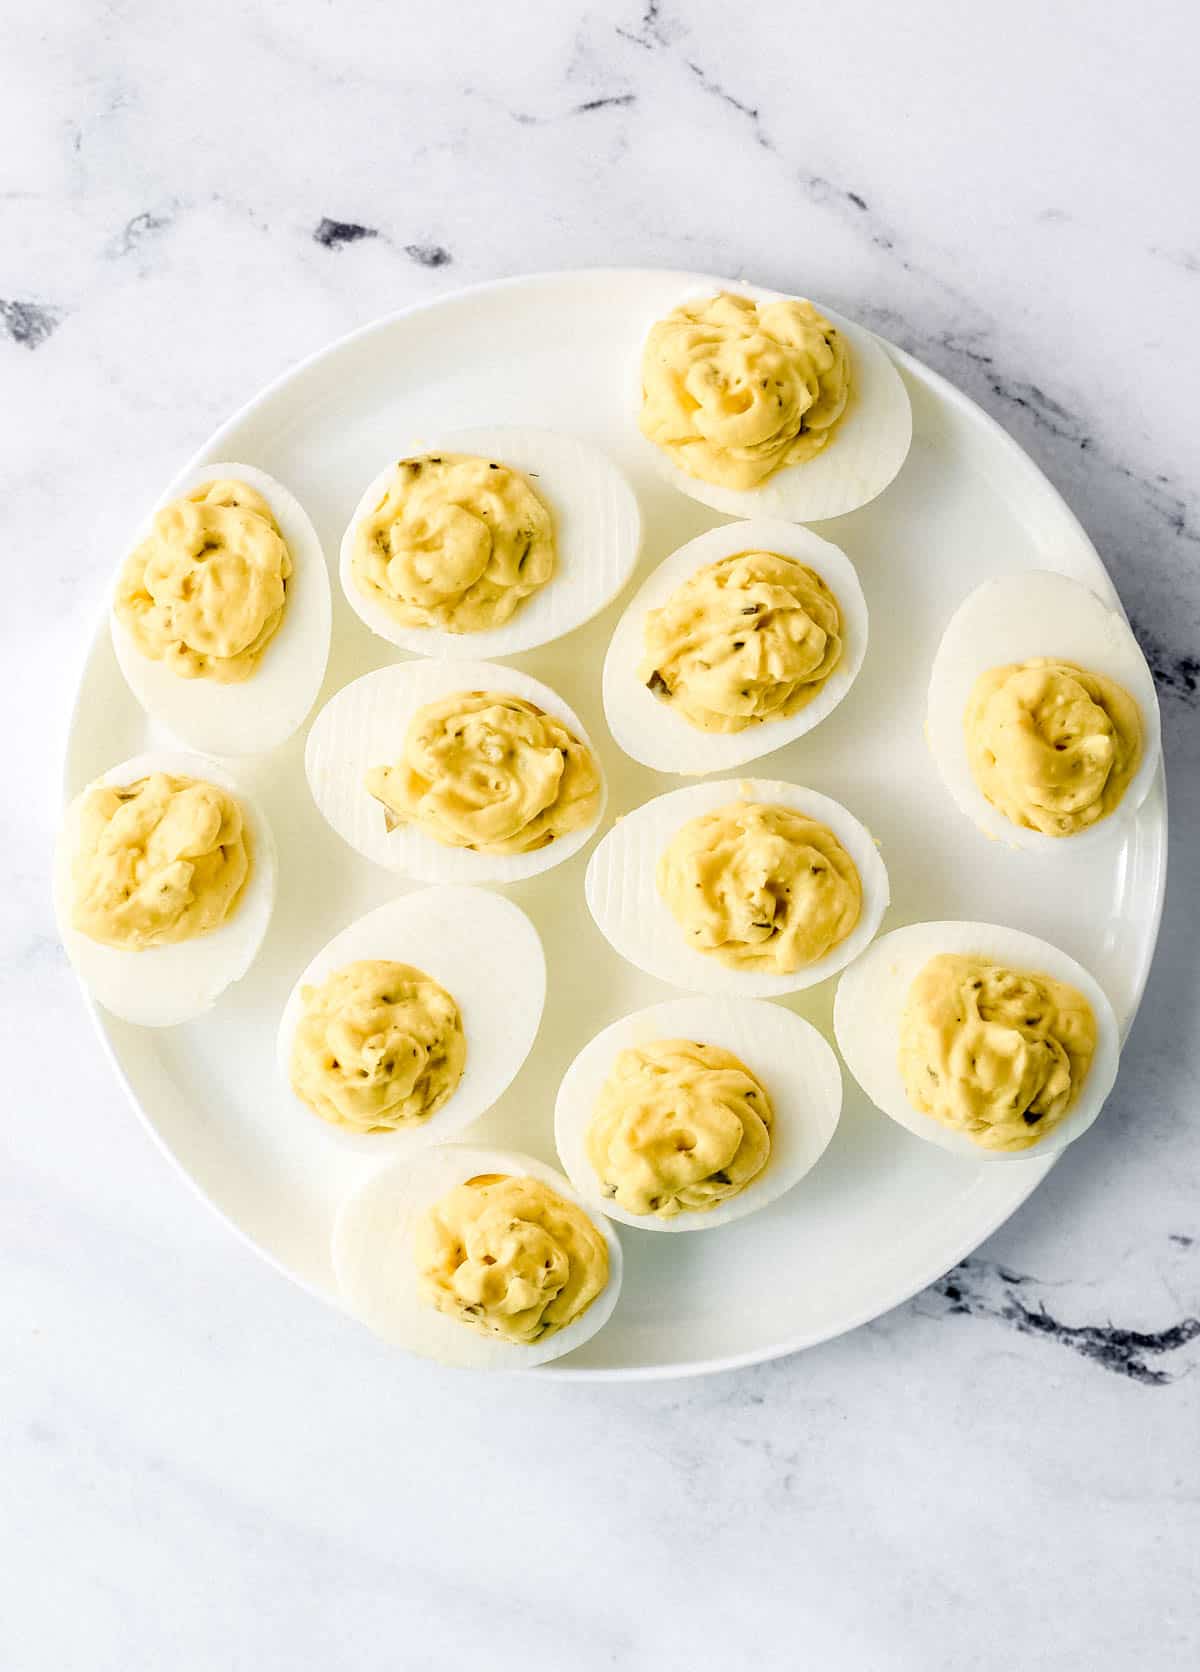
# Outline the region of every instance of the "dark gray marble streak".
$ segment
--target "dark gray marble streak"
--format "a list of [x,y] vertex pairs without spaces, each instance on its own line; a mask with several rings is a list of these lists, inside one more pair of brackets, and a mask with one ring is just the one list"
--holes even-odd
[[30,300],[0,299],[0,332],[14,343],[33,351],[48,340],[62,322],[66,311],[57,306]]
[[956,1267],[914,1303],[916,1311],[928,1314],[942,1301],[941,1315],[977,1317],[1006,1325],[1025,1335],[1037,1336],[1069,1349],[1106,1370],[1148,1387],[1164,1387],[1190,1372],[1191,1362],[1175,1361],[1175,1355],[1200,1338],[1200,1317],[1189,1315],[1162,1330],[1147,1332],[1109,1324],[1069,1325],[1054,1317],[1038,1294],[1038,1281],[986,1260],[971,1258]]
[[339,250],[347,245],[380,237],[378,229],[359,223],[338,220],[323,216],[312,234],[314,241],[326,249]]

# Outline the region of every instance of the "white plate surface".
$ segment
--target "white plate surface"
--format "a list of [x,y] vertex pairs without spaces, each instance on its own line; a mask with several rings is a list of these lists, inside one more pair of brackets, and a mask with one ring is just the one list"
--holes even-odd
[[[1004,921],[1062,946],[1100,979],[1127,1027],[1145,984],[1158,927],[1166,869],[1166,804],[1162,775],[1121,841],[1080,857],[1067,890],[1059,866],[980,840],[945,792],[921,737],[928,671],[946,620],[967,593],[989,574],[1055,568],[1116,597],[1093,546],[1053,488],[1016,444],[960,392],[895,349],[914,406],[915,442],[900,476],[873,504],[818,528],[856,560],[875,628],[864,668],[845,702],[816,730],[771,758],[771,771],[850,805],[884,846],[893,896],[884,929],[926,917]],[[194,461],[243,458],[290,484],[331,552],[392,435],[503,422],[557,428],[600,446],[629,474],[642,502],[645,542],[637,579],[684,541],[722,520],[648,470],[625,398],[624,368],[647,318],[670,306],[682,286],[726,281],[680,272],[601,271],[539,276],[475,288],[381,322],[341,341],[273,384],[212,437]],[[710,1237],[653,1237],[625,1231],[624,1292],[611,1322],[583,1348],[535,1375],[633,1377],[708,1371],[775,1357],[838,1334],[893,1307],[963,1258],[1037,1186],[1051,1163],[991,1169],[919,1141],[872,1108],[847,1074],[844,1111],[834,1140],[813,1171],[773,1206]],[[259,962],[208,1017],[155,1033],[95,1015],[119,1073],[148,1126],[197,1189],[264,1257],[313,1292],[336,1304],[328,1241],[338,1203],[366,1166],[312,1121],[299,1123],[274,1070],[275,1028],[296,971],[349,920],[406,889],[341,843],[313,806],[303,775],[303,731],[272,756],[238,765],[278,834],[281,870],[276,912]],[[473,1127],[465,1141],[522,1149],[554,1163],[553,1102],[564,1069],[594,1032],[633,1009],[674,996],[670,988],[623,963],[593,925],[583,897],[586,853],[507,891],[537,923],[546,948],[550,989],[539,1044],[500,1103]],[[517,660],[577,709],[609,772],[605,824],[679,781],[633,764],[608,740],[600,698],[600,665],[623,598],[579,631]],[[126,690],[103,622],[84,673],[68,750],[65,789],[72,794],[109,765],[164,742]],[[338,590],[334,607],[334,643],[323,697],[396,655],[354,617]],[[782,1000],[831,1036],[833,981]]]

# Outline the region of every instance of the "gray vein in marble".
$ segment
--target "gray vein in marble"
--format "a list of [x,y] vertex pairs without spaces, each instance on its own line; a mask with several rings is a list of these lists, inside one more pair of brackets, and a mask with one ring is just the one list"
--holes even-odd
[[1151,254],[1190,274],[1200,274],[1200,252],[1185,248],[1167,248],[1155,245],[1150,250]]
[[14,343],[34,351],[48,340],[65,318],[65,310],[54,305],[26,300],[0,300],[0,331]]
[[322,217],[312,234],[314,240],[325,249],[339,250],[349,244],[380,237],[378,230],[360,223],[340,221],[329,217]]
[[1185,1250],[1193,1247],[1195,1243],[1195,1237],[1181,1233],[1170,1233],[1168,1240],[1175,1245]]
[[1200,1338],[1200,1317],[1190,1315],[1160,1331],[1144,1332],[1112,1325],[1068,1325],[1053,1317],[1043,1300],[1030,1295],[1028,1300],[1016,1291],[1040,1287],[1037,1280],[986,1260],[967,1259],[926,1291],[917,1304],[918,1312],[939,1298],[947,1303],[943,1315],[982,1318],[1001,1323],[1023,1334],[1041,1337],[1063,1346],[1105,1369],[1148,1387],[1164,1387],[1190,1372],[1192,1365],[1164,1367],[1147,1361],[1174,1354]]
[[438,268],[451,264],[453,259],[451,252],[441,245],[433,244],[413,243],[404,246],[404,252],[413,261],[419,265],[429,268]]
[[169,228],[173,222],[173,214],[144,211],[130,219],[119,234],[109,244],[107,253],[118,259],[132,253],[150,237]]
[[1149,665],[1157,687],[1162,696],[1177,698],[1190,707],[1195,707],[1200,701],[1200,657],[1190,651],[1172,652],[1158,635],[1137,620],[1131,620],[1131,626]]

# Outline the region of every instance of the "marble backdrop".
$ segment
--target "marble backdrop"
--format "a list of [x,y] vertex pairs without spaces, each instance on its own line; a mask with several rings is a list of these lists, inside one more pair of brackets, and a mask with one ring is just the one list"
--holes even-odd
[[[3,1039],[0,1659],[15,1672],[137,1672],[143,1668],[514,1667],[1177,1668],[1197,1655],[1200,1178],[1196,944],[1200,931],[1200,505],[1194,399],[1200,385],[1197,16],[1193,5],[862,0],[659,3],[267,4],[66,1],[4,8],[0,79],[0,468],[6,709]],[[703,1381],[622,1387],[476,1383],[398,1358],[259,1264],[180,1184],[131,1117],[91,1031],[53,932],[46,878],[60,756],[75,670],[131,516],[230,410],[303,354],[380,313],[495,275],[600,263],[706,268],[812,292],[912,349],[996,414],[1066,494],[1106,556],[1161,685],[1174,849],[1161,949],[1111,1108],[1016,1217],[956,1273],[870,1328],[792,1359]]]

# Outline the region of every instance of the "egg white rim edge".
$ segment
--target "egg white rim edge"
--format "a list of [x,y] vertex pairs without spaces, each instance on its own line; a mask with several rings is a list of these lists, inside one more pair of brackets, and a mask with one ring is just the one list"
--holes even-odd
[[[1008,846],[1062,859],[1089,850],[1119,835],[1150,793],[1161,755],[1161,717],[1153,676],[1121,611],[1098,597],[1087,585],[1056,571],[1033,570],[989,579],[969,593],[948,621],[932,665],[927,696],[926,737],[940,775],[958,807],[985,835]],[[1117,808],[1099,823],[1073,836],[1056,837],[1017,826],[988,802],[974,781],[967,758],[963,718],[974,681],[989,669],[1046,655],[1073,662],[1122,684],[1137,701],[1143,722],[1143,757]]]
[[[756,519],[712,528],[673,551],[656,567],[637,590],[616,625],[603,665],[602,685],[605,716],[615,741],[629,757],[651,768],[676,775],[695,776],[740,766],[775,752],[813,729],[836,708],[852,687],[866,654],[869,634],[868,606],[854,565],[843,550],[799,524]],[[837,597],[843,620],[843,656],[823,687],[807,706],[786,719],[767,720],[731,734],[703,733],[652,692],[638,679],[638,667],[644,656],[643,624],[648,611],[660,607],[694,573],[726,557],[758,549],[801,561],[820,575]]]
[[[1045,1159],[1061,1152],[1096,1120],[1115,1082],[1119,1064],[1120,1032],[1112,1004],[1096,979],[1067,953],[1040,938],[1002,925],[950,920],[912,924],[883,935],[842,976],[835,995],[834,1029],[839,1049],[853,1078],[876,1107],[917,1137],[980,1162],[1022,1163]],[[1015,969],[1041,973],[1074,986],[1085,994],[1097,1021],[1097,1047],[1077,1104],[1061,1123],[1042,1141],[1021,1152],[990,1151],[913,1109],[906,1096],[898,1064],[899,1024],[912,980],[931,958],[942,952],[981,956]],[[886,1052],[875,1048],[882,1030],[886,1030]]]
[[[777,997],[814,986],[832,977],[859,956],[877,933],[890,902],[890,885],[884,861],[868,829],[841,803],[803,786],[778,780],[724,779],[668,791],[620,817],[590,857],[584,884],[588,907],[600,931],[621,957],[647,974],[681,988],[702,993],[757,998]],[[862,886],[862,907],[858,922],[846,938],[818,960],[789,974],[734,969],[690,946],[656,885],[657,862],[679,829],[693,819],[739,800],[790,807],[828,826],[855,863]]]
[[[632,425],[641,454],[658,475],[688,497],[726,515],[745,518],[762,516],[803,523],[832,519],[857,509],[878,497],[898,475],[910,451],[913,429],[912,408],[903,379],[875,334],[813,298],[807,298],[828,321],[846,337],[852,356],[851,398],[827,446],[813,458],[776,471],[755,489],[726,488],[688,475],[664,450],[642,433],[638,421],[642,397],[641,364],[645,341],[651,327],[678,305],[715,296],[714,288],[693,286],[683,289],[676,300],[647,323],[637,344],[632,387]],[[731,280],[719,288],[763,304],[803,298]]]
[[[53,885],[54,903],[60,938],[75,972],[96,1002],[124,1021],[147,1027],[168,1027],[191,1020],[207,1012],[228,987],[248,972],[258,956],[273,913],[277,884],[277,852],[271,828],[255,798],[221,765],[199,755],[164,749],[149,751],[107,769],[76,795],[65,810],[55,847]],[[78,842],[79,817],[84,797],[97,785],[130,783],[155,771],[211,781],[237,797],[250,837],[252,870],[232,917],[210,933],[184,942],[134,951],[111,947],[89,939],[71,926],[71,866]],[[130,996],[131,976],[137,993]]]
[[[150,533],[154,512],[147,517],[123,554],[110,588],[109,621],[114,654],[127,684],[140,706],[186,747],[205,754],[235,758],[268,752],[295,734],[311,711],[323,684],[331,645],[332,601],[328,567],[321,541],[305,510],[289,489],[266,473],[246,464],[222,462],[190,468],[174,482],[155,506],[156,510],[205,483],[221,479],[240,480],[267,499],[292,557],[296,585],[289,581],[289,595],[280,626],[265,650],[259,666],[248,680],[230,685],[181,678],[162,663],[143,655],[115,612],[113,602],[120,571],[131,551]],[[273,694],[287,694],[294,684],[296,698],[276,701],[274,713],[284,718],[271,721]],[[308,661],[303,680],[292,676],[299,662]]]
[[[526,1061],[540,1028],[546,993],[546,965],[540,934],[525,912],[507,898],[484,889],[434,886],[405,894],[363,915],[342,929],[312,958],[294,984],[282,1012],[276,1040],[277,1069],[293,1107],[344,1147],[382,1159],[409,1154],[460,1135],[500,1099]],[[417,1126],[362,1134],[327,1122],[304,1103],[291,1087],[290,1060],[295,1032],[304,1010],[301,988],[320,985],[337,969],[365,959],[386,959],[414,966],[439,983],[458,1004],[467,1046],[463,1075],[448,1101],[430,1118]],[[491,933],[479,933],[483,920],[491,919]]]
[[[843,1089],[841,1070],[832,1047],[817,1028],[791,1010],[756,999],[693,996],[649,1006],[608,1025],[582,1048],[564,1075],[555,1103],[555,1137],[559,1158],[577,1191],[594,1210],[639,1230],[673,1233],[712,1230],[744,1217],[778,1199],[814,1167],[832,1139],[840,1116]],[[770,1157],[762,1173],[740,1193],[707,1212],[682,1212],[668,1219],[634,1215],[604,1196],[602,1186],[587,1156],[585,1136],[600,1092],[621,1049],[676,1036],[729,1049],[757,1076],[770,1097],[775,1118]]]
[[[608,1321],[619,1299],[623,1273],[622,1247],[608,1219],[588,1206],[559,1171],[521,1152],[462,1145],[439,1145],[376,1170],[343,1201],[337,1213],[331,1240],[332,1261],[341,1298],[348,1311],[376,1335],[418,1355],[454,1367],[509,1371],[527,1370],[562,1356],[586,1342]],[[532,1176],[581,1208],[604,1237],[610,1259],[607,1285],[579,1319],[543,1342],[524,1346],[485,1337],[464,1324],[437,1311],[419,1295],[411,1238],[417,1216],[462,1182],[483,1173]],[[396,1229],[380,1237],[372,1236],[372,1217],[383,1213]],[[364,1267],[373,1275],[365,1290],[360,1278]],[[394,1314],[397,1298],[401,1303],[399,1318]],[[378,1290],[383,1289],[387,1298],[380,1304]]]
[[[335,693],[316,716],[305,744],[305,773],[316,805],[331,827],[359,854],[396,874],[428,883],[509,883],[537,875],[569,859],[588,842],[602,820],[607,800],[607,781],[601,759],[577,715],[557,693],[528,674],[499,664],[443,661],[425,658],[391,664],[359,677]],[[592,753],[600,780],[600,800],[590,823],[528,854],[490,854],[445,846],[414,826],[402,825],[389,833],[385,827],[383,806],[367,794],[364,781],[368,767],[398,761],[413,711],[451,693],[487,690],[528,700],[564,724]]]
[[[394,645],[419,655],[448,658],[514,655],[549,643],[580,627],[602,611],[628,585],[641,553],[642,523],[639,501],[622,472],[602,451],[576,438],[558,432],[513,426],[474,428],[423,438],[398,452],[395,460],[379,472],[362,495],[341,541],[339,564],[341,586],[349,606],[370,630]],[[465,453],[495,459],[531,478],[536,492],[549,505],[555,524],[556,568],[551,580],[520,604],[511,619],[502,626],[480,632],[454,633],[435,627],[406,627],[356,585],[352,569],[354,536],[360,519],[379,503],[399,460],[433,451]]]

